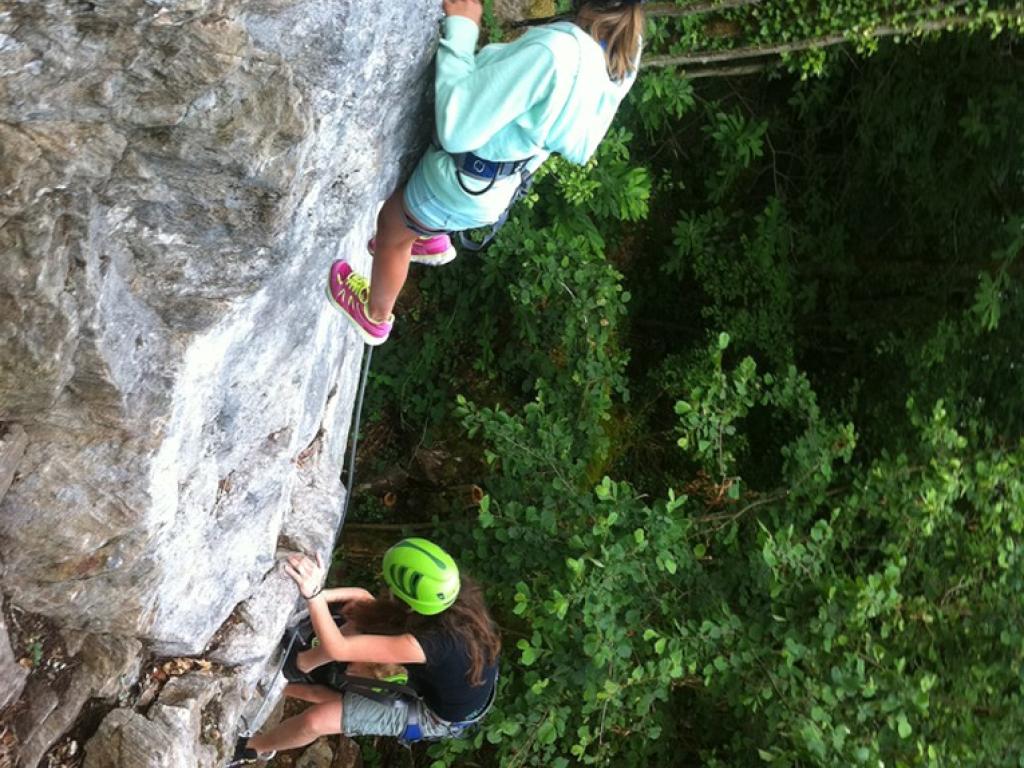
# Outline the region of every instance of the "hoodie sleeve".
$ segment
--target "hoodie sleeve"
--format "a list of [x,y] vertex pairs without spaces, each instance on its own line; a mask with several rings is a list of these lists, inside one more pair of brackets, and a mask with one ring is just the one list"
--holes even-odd
[[474,52],[479,32],[477,24],[463,17],[453,16],[446,18],[436,62],[435,107],[438,139],[446,150],[453,153],[472,151],[482,146],[499,131],[531,108],[551,95],[555,79],[555,55],[544,44],[520,42],[508,44],[517,48],[507,56],[483,66],[478,66]]

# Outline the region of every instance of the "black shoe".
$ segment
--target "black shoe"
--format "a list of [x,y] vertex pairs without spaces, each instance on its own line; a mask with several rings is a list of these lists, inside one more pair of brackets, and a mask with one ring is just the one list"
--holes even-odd
[[256,763],[262,758],[256,750],[246,747],[247,737],[242,736],[237,739],[233,756],[230,761],[225,764],[224,768],[236,768],[239,766],[251,765]]
[[283,644],[283,650],[286,654],[284,661],[281,668],[282,673],[288,682],[309,684],[314,682],[310,675],[301,671],[298,667],[298,654],[307,649],[300,639],[296,637],[295,641],[291,643],[291,637],[287,634]]

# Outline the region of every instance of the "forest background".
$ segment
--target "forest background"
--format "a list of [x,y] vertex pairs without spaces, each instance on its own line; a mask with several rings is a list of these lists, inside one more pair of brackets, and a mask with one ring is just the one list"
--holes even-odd
[[[505,643],[498,704],[471,738],[416,751],[417,765],[571,766],[1024,766],[1024,476],[1024,290],[1024,117],[1021,3],[896,0],[736,0],[651,6],[645,68],[594,162],[581,169],[553,159],[493,245],[441,269],[418,272],[403,297],[393,339],[372,360],[360,478],[335,573],[349,584],[371,576],[382,547],[405,532],[436,538],[485,586]],[[508,39],[488,7],[489,39]],[[364,758],[391,763],[367,741]]]

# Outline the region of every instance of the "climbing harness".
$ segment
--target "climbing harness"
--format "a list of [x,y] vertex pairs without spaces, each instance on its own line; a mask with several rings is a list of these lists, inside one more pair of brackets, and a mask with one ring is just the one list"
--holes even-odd
[[[480,196],[491,190],[496,181],[524,171],[531,158],[513,161],[492,161],[486,160],[469,151],[464,153],[449,153],[455,164],[456,178],[463,191],[472,196]],[[487,186],[478,190],[469,189],[462,179],[463,175],[481,181],[488,182]]]
[[[455,165],[456,179],[461,189],[468,195],[479,196],[489,192],[497,181],[518,174],[520,178],[520,182],[508,205],[497,221],[491,227],[484,239],[478,243],[470,239],[465,232],[459,232],[459,239],[462,246],[469,251],[478,252],[490,243],[506,222],[514,205],[526,195],[532,184],[533,172],[527,169],[532,157],[513,161],[493,161],[482,158],[472,152],[456,153],[447,153],[436,134],[433,139],[434,147],[445,152],[451,157]],[[483,188],[476,190],[469,188],[463,180],[463,176],[488,183]]]
[[492,226],[482,241],[478,243],[470,239],[465,232],[460,232],[459,237],[461,245],[468,250],[475,252],[480,251],[490,243],[507,221],[513,207],[517,202],[526,196],[533,182],[533,173],[527,170],[524,165],[520,172],[520,184],[513,194],[507,207],[496,222]]
[[420,717],[421,696],[412,687],[402,682],[360,677],[346,674],[344,662],[331,663],[328,680],[325,684],[341,693],[354,693],[386,706],[405,709],[406,724],[397,741],[408,748],[416,742],[439,740],[443,738],[464,738],[470,729],[485,717],[495,701],[498,683],[497,676],[485,705],[461,722],[447,722],[448,732],[445,736],[425,736]]

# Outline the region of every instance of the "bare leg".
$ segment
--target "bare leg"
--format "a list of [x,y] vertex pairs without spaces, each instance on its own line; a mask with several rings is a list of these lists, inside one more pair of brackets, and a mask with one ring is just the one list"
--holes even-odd
[[390,318],[397,298],[407,278],[412,246],[418,235],[406,227],[402,207],[403,188],[400,187],[391,195],[382,208],[378,217],[374,257],[370,283],[369,314],[374,321],[382,321]]
[[307,745],[321,736],[341,733],[342,723],[342,700],[340,694],[335,693],[333,701],[315,704],[300,714],[284,721],[268,732],[248,739],[247,746],[261,753],[290,749]]
[[300,672],[307,673],[324,664],[334,661],[324,650],[323,646],[319,645],[308,650],[299,652],[297,656],[297,666]]
[[[319,645],[308,650],[299,652],[297,656],[297,667],[302,673],[307,673],[327,663],[335,661],[323,649],[323,645]],[[343,635],[349,636],[358,634],[358,631],[351,622],[347,622],[339,626],[339,628]]]
[[315,704],[333,701],[338,696],[338,692],[326,686],[313,684],[295,683],[290,683],[284,687],[284,694],[286,697],[293,698]]

